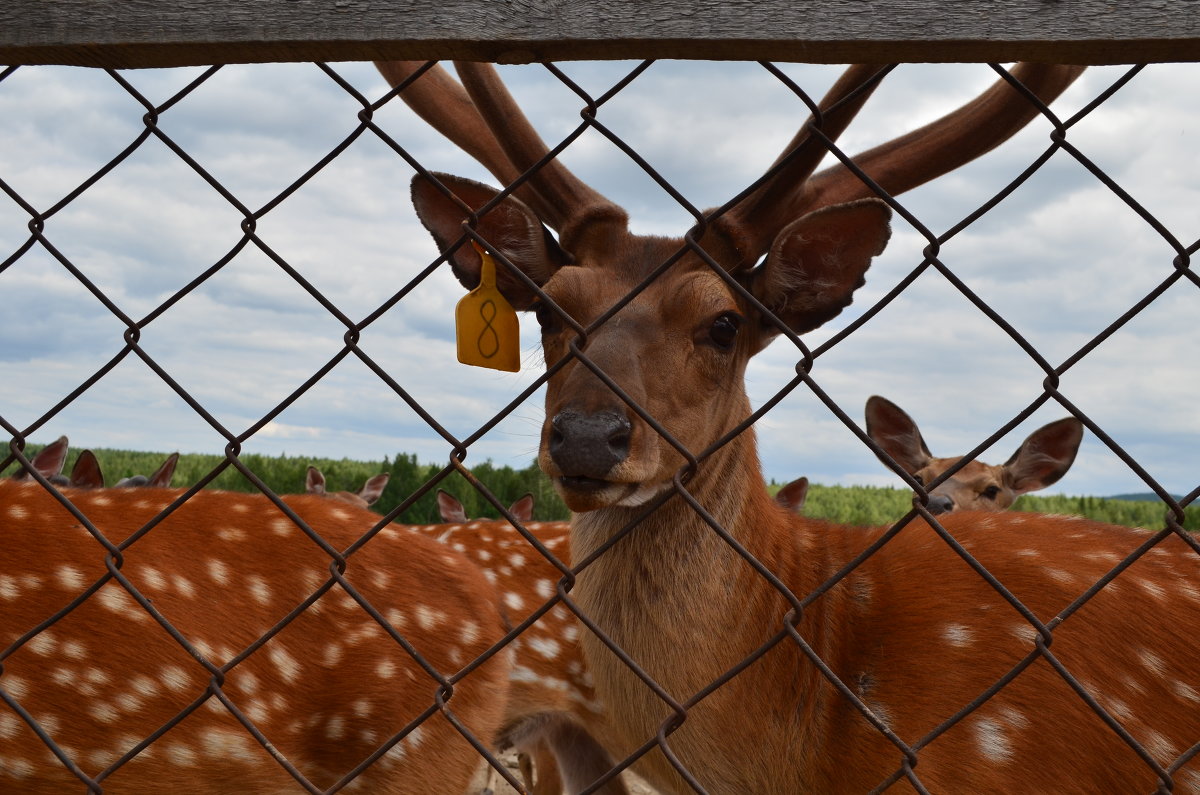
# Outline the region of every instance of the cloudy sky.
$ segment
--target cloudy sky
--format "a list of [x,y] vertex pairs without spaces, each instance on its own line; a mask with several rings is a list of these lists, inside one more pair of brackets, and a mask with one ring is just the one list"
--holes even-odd
[[[145,103],[161,106],[203,72],[199,68],[121,72],[141,100],[102,70],[23,66],[0,82],[0,297],[0,418],[21,428],[33,422],[121,350],[124,325],[40,244],[11,259],[29,240],[29,207],[44,214],[144,133]],[[1173,244],[1070,156],[1062,152],[997,209],[943,246],[942,260],[1056,366],[1172,273]],[[913,415],[935,455],[962,454],[1009,420],[1039,395],[1043,374],[1019,347],[938,274],[930,272],[870,322],[819,360],[814,376],[855,419],[869,394],[883,394]],[[236,433],[255,423],[341,349],[344,326],[256,246],[246,246],[216,274],[144,328],[142,343],[150,355],[227,428]],[[121,164],[45,220],[45,238],[131,318],[141,319],[238,246],[242,213],[163,142],[151,136]],[[602,110],[601,118],[698,207],[719,205],[755,178],[779,153],[807,114],[801,102],[756,64],[658,62]],[[368,130],[304,186],[258,220],[259,238],[353,321],[370,314],[438,255],[408,202],[409,166]],[[358,101],[316,65],[273,65],[225,67],[161,113],[159,128],[246,209],[258,211],[342,142],[357,126]],[[1187,493],[1200,481],[1200,416],[1196,409],[1200,290],[1184,279],[1064,376],[1061,389],[1170,491]],[[1200,71],[1190,65],[1150,66],[1069,132],[1069,139],[1187,248],[1200,236]],[[452,434],[467,436],[539,375],[534,323],[524,323],[524,371],[508,375],[456,363],[451,321],[461,288],[443,267],[365,331],[361,346]],[[444,461],[450,447],[361,362],[350,357],[246,444],[247,451],[370,459],[411,451],[427,462]],[[225,441],[139,360],[131,356],[33,436],[43,442],[65,433],[78,446],[220,453]],[[781,481],[805,474],[818,483],[894,485],[898,482],[803,388],[792,394],[758,426],[766,475]],[[996,79],[987,66],[911,65],[893,71],[841,142],[854,153],[919,125],[968,99]],[[1050,125],[1040,119],[995,152],[900,199],[927,228],[939,235],[981,204],[1047,148]],[[607,139],[587,133],[563,157],[575,172],[630,210],[636,232],[680,234],[689,217]],[[547,140],[558,141],[578,124],[579,101],[541,66],[506,67],[502,73]],[[846,325],[920,264],[925,240],[899,218],[889,248],[874,264],[851,310],[806,340],[815,346]],[[394,101],[378,112],[375,121],[425,166],[492,182],[485,172]],[[1114,454],[1089,433],[1072,470],[1051,492],[1104,495],[1147,489]],[[542,407],[536,396],[474,447],[471,458],[524,467],[535,455]],[[747,381],[758,404],[789,380],[796,356],[779,341],[754,361]],[[1052,108],[1069,118],[1127,70],[1092,68]],[[590,92],[601,93],[633,67],[628,63],[568,63],[562,68]],[[981,456],[999,464],[1036,428],[1066,414],[1051,404]],[[372,102],[386,91],[385,83],[368,64],[336,64],[333,71]],[[836,67],[789,65],[784,70],[806,90],[819,97],[840,71]]]

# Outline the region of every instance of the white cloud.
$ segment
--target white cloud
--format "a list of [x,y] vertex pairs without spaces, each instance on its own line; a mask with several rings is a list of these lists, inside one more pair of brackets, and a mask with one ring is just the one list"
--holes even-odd
[[[255,214],[354,132],[361,104],[314,65],[226,66],[157,118],[161,130],[233,195],[232,203],[153,135],[122,164],[45,221],[45,237],[136,322],[231,252],[243,237],[241,206]],[[989,213],[941,246],[940,260],[1057,367],[1173,272],[1174,250],[1165,237],[1065,152]],[[870,322],[819,359],[813,376],[856,422],[867,395],[884,393],[915,416],[935,452],[948,455],[974,447],[1038,397],[1044,375],[1036,362],[941,275],[931,270]],[[342,349],[345,326],[251,242],[208,280],[142,329],[143,348],[235,435],[255,423]],[[354,323],[370,315],[438,256],[408,201],[412,168],[368,130],[333,161],[256,222],[256,236]],[[657,62],[602,108],[600,118],[700,209],[721,203],[748,184],[777,156],[805,115],[804,104],[758,64]],[[1063,376],[1062,391],[1174,492],[1194,488],[1200,421],[1192,406],[1200,380],[1192,363],[1200,294],[1186,279]],[[0,178],[38,212],[45,212],[145,131],[145,108],[103,71],[25,66],[0,83]],[[122,345],[123,324],[37,245],[0,272],[0,382],[5,383],[0,416],[26,426],[104,364]],[[1072,126],[1067,137],[1186,246],[1200,236],[1198,116],[1185,99],[1200,90],[1200,72],[1192,65],[1150,66],[1092,115]],[[455,362],[450,317],[462,290],[444,265],[362,333],[361,347],[454,437],[471,436],[541,372],[536,339],[526,328],[524,372],[514,376],[464,367]],[[403,451],[441,462],[451,449],[397,393],[351,356],[246,444],[254,451],[377,458]],[[130,357],[46,426],[41,437],[67,433],[80,445],[218,451],[226,442],[135,357]],[[818,482],[897,482],[803,386],[762,420],[760,445],[768,476],[784,480],[804,474]],[[905,65],[888,77],[840,143],[852,153],[938,117],[996,79],[987,66]],[[1004,146],[954,173],[899,198],[930,234],[940,236],[985,202],[1048,147],[1050,124],[1040,119]],[[607,139],[592,130],[566,149],[564,160],[586,180],[630,209],[638,231],[677,234],[690,224],[688,214]],[[554,144],[578,125],[580,101],[540,66],[501,69],[547,140]],[[487,174],[394,99],[373,115],[377,124],[425,166],[491,182]],[[818,345],[867,310],[921,262],[926,239],[899,218],[892,241],[849,310],[805,341]],[[1129,469],[1089,434],[1074,469],[1054,490],[1098,494],[1143,490]],[[537,453],[540,394],[487,434],[471,455],[523,466]],[[752,364],[747,380],[758,404],[788,381],[797,357],[779,342]],[[121,75],[152,103],[164,103],[203,69],[130,71]],[[1092,68],[1052,109],[1066,120],[1126,70]],[[0,262],[29,239],[29,212],[0,193]],[[563,70],[597,97],[634,67],[632,63],[569,63]],[[991,448],[984,460],[1004,460],[1030,431],[1065,414],[1051,403]],[[816,99],[836,79],[836,67],[787,65],[780,67]],[[334,69],[372,102],[386,86],[369,64],[338,64]]]

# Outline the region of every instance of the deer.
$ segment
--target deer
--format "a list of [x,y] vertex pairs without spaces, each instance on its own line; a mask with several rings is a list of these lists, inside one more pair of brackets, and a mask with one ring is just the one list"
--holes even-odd
[[[1200,789],[1200,693],[1193,682],[1200,649],[1200,549],[1175,523],[1156,533],[1063,516],[965,511],[935,516],[921,503],[892,527],[856,528],[798,516],[770,499],[761,469],[744,375],[748,360],[780,336],[792,341],[836,317],[848,305],[888,240],[896,196],[1001,144],[1039,112],[1025,94],[1049,104],[1082,72],[1082,67],[1021,63],[976,98],[931,124],[816,171],[878,79],[876,66],[852,66],[837,80],[771,170],[724,206],[701,213],[683,239],[630,233],[625,211],[571,173],[536,131],[489,65],[457,63],[457,80],[442,67],[389,61],[377,65],[395,92],[439,132],[483,164],[501,186],[420,170],[411,181],[415,213],[466,290],[478,284],[482,261],[473,241],[495,258],[498,288],[514,309],[532,314],[540,325],[546,402],[537,459],[569,508],[574,587],[566,596],[583,623],[582,650],[611,721],[614,754],[664,792],[755,793],[971,792],[1161,792]],[[811,372],[816,359],[801,344],[796,378],[832,408]],[[589,99],[584,124],[603,107]],[[865,434],[847,417],[843,422],[865,443]]]
[[120,479],[115,485],[116,488],[135,488],[139,487],[158,488],[169,488],[179,459],[179,453],[175,452],[169,455],[159,467],[149,476],[138,474]]
[[[61,474],[69,451],[68,437],[64,435],[40,450],[30,461],[31,466],[48,481],[57,486],[68,486],[76,488],[105,488],[105,480],[102,469],[94,452],[89,449],[82,450],[76,458],[69,476]],[[137,475],[121,479],[115,487],[151,487],[160,488],[169,486],[179,458],[179,453],[172,453],[151,476]],[[15,480],[33,479],[28,469],[20,469],[10,477]]]
[[[515,661],[507,728],[501,735],[501,745],[516,748],[523,781],[532,795],[557,795],[581,792],[613,766],[613,759],[600,740],[606,729],[606,711],[595,695],[579,645],[579,625],[571,612],[559,604],[544,614],[514,644]],[[511,550],[528,548],[528,543],[508,520],[469,520],[460,501],[440,488],[437,493],[440,516],[449,525],[416,530],[433,534],[476,562],[504,593],[513,619],[522,621],[547,602],[561,573],[544,556],[526,551],[522,565],[512,566],[519,556]],[[534,497],[527,493],[510,505],[507,513],[567,567],[570,563],[568,522],[533,522]],[[617,778],[592,791],[614,795],[628,795],[627,787]]]
[[[507,709],[495,747],[516,749],[524,786],[533,795],[558,795],[581,792],[613,766],[613,759],[595,735],[604,729],[605,711],[595,694],[579,646],[579,626],[568,609],[556,604],[508,644],[514,656]],[[562,573],[544,554],[548,553],[569,567],[569,525],[565,522],[533,522],[534,497],[528,493],[509,505],[507,519],[469,519],[460,500],[438,488],[437,501],[444,524],[404,526],[409,532],[445,544],[472,561],[496,587],[500,608],[513,625],[520,625],[552,599]],[[321,471],[310,465],[306,478],[307,491],[352,504],[362,504],[367,485],[360,491],[326,492]],[[627,795],[628,791],[618,778],[596,790],[607,795]],[[537,539],[547,553],[534,549],[517,528],[518,524]]]
[[464,792],[483,759],[477,749],[493,742],[503,719],[509,679],[509,653],[494,648],[507,631],[494,588],[477,566],[443,545],[389,526],[379,516],[356,506],[307,495],[282,497],[190,489],[47,489],[37,482],[0,480],[0,507],[6,548],[0,580],[0,792],[55,793],[80,789],[129,793],[263,793],[340,790],[379,793]]
[[807,497],[809,486],[809,481],[807,477],[801,477],[782,486],[776,494],[775,499],[778,504],[797,514],[802,513]]
[[15,471],[10,477],[14,480],[28,480],[33,478],[32,472],[36,471],[49,481],[58,485],[69,485],[69,479],[61,474],[69,452],[69,443],[67,435],[63,435],[43,447],[29,460],[30,469],[22,468]]
[[1074,461],[1083,436],[1083,423],[1075,417],[1067,417],[1048,424],[1031,433],[1001,467],[971,460],[958,467],[960,457],[934,458],[913,419],[893,402],[876,395],[867,400],[865,410],[866,432],[876,445],[920,485],[929,496],[927,508],[934,515],[959,510],[1003,511],[1011,507],[1018,496],[1050,486],[1064,476]]
[[357,492],[344,491],[327,492],[325,476],[319,468],[310,465],[306,468],[305,493],[321,496],[326,496],[364,508],[374,504],[380,497],[390,479],[390,473],[383,473],[368,478]]

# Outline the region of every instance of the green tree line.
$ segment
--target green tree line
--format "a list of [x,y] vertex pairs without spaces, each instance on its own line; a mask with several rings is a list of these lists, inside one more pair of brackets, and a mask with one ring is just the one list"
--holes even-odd
[[[374,462],[289,456],[240,455],[240,461],[278,495],[304,492],[306,467],[312,464],[324,473],[329,491],[356,491],[372,476],[387,472],[391,478],[381,497],[371,508],[387,514],[437,477],[445,467],[440,464],[419,463],[414,454],[399,453],[395,457]],[[888,525],[912,509],[912,494],[905,489],[863,486],[824,486],[815,483],[809,488],[804,515],[855,525]],[[1024,495],[1017,500],[1014,510],[1075,515],[1126,526],[1162,529],[1168,509],[1159,501],[1135,501],[1090,497]],[[568,519],[569,512],[535,462],[519,469],[486,460],[478,463],[468,462],[469,471],[507,506],[528,492],[535,497],[535,517],[540,520]],[[461,475],[453,471],[400,514],[398,521],[411,524],[428,524],[441,522],[436,503],[436,488],[442,488],[459,498],[469,518],[496,518],[500,513]],[[168,454],[124,450],[96,449],[107,484],[115,484],[119,479],[137,474],[149,475],[161,464]],[[172,483],[176,487],[188,486],[209,475],[226,460],[221,455],[187,454],[181,456]],[[257,492],[257,488],[232,465],[220,473],[208,487],[234,491]],[[1186,508],[1185,529],[1200,530],[1200,505]],[[69,472],[76,456],[73,451],[64,470]],[[39,447],[30,444],[27,455],[33,455]],[[13,473],[11,465],[0,476]],[[781,484],[770,484],[772,494]]]

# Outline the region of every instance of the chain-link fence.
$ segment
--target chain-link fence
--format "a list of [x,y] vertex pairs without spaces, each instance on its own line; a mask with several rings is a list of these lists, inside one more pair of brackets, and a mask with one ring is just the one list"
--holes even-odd
[[[589,742],[566,736],[582,723],[607,747],[617,768],[696,792],[860,791],[910,786],[920,792],[991,791],[1016,778],[1007,768],[1073,746],[1063,732],[1105,742],[1023,775],[1029,791],[1086,791],[1100,781],[1137,782],[1138,791],[1200,791],[1193,642],[1198,544],[1182,529],[1183,509],[1200,490],[1163,486],[1162,469],[1129,451],[1062,383],[1170,302],[1196,307],[1200,281],[1189,267],[1199,243],[1180,238],[1180,224],[1164,223],[1071,135],[1131,80],[1141,67],[1120,71],[1065,117],[1002,66],[993,73],[1035,118],[1036,155],[999,180],[1002,188],[970,207],[951,209],[958,221],[939,227],[899,195],[915,183],[838,141],[839,112],[868,89],[825,108],[810,131],[832,175],[810,193],[768,197],[789,209],[811,210],[861,195],[881,199],[895,217],[896,237],[887,255],[902,263],[815,343],[797,336],[789,305],[735,274],[756,265],[761,240],[739,249],[717,236],[723,221],[759,199],[754,187],[707,213],[607,113],[652,64],[624,66],[597,91],[552,64],[541,68],[573,102],[551,123],[547,158],[536,151],[514,171],[499,202],[436,174],[462,164],[430,152],[428,132],[382,118],[427,74],[424,66],[366,90],[326,63],[309,67],[340,90],[341,130],[287,187],[267,193],[238,184],[237,160],[223,161],[224,177],[193,152],[204,147],[204,89],[230,68],[188,73],[180,88],[153,99],[117,70],[102,73],[131,101],[125,110],[143,126],[115,155],[59,195],[31,197],[0,173],[0,185],[29,233],[0,262],[0,296],[7,280],[23,296],[23,274],[40,258],[109,314],[103,325],[124,340],[115,355],[66,376],[74,385],[53,396],[14,394],[0,421],[13,442],[0,466],[31,466],[22,451],[28,440],[113,386],[136,407],[139,396],[121,387],[131,361],[139,361],[180,411],[168,414],[179,427],[199,418],[210,439],[218,439],[227,459],[201,481],[167,500],[145,497],[154,492],[79,492],[71,504],[47,492],[5,492],[12,533],[22,532],[0,571],[0,600],[38,608],[1,627],[0,775],[16,791],[60,791],[65,779],[92,791],[159,791],[269,769],[259,788],[442,792],[405,760],[434,758],[433,769],[450,765],[448,747],[469,747],[469,760],[484,759],[516,788],[522,777],[499,762],[496,731],[532,754],[538,742],[590,748]],[[914,509],[893,526],[868,535],[860,530],[802,525],[794,540],[754,538],[763,507],[736,494],[730,459],[742,459],[748,430],[764,432],[764,455],[792,438],[791,418],[808,412],[832,429],[836,447],[858,445],[861,455],[888,457],[861,429],[840,374],[822,369],[859,340],[899,334],[912,356],[898,379],[941,391],[969,376],[947,373],[912,344],[924,334],[962,344],[982,359],[999,339],[1022,356],[1018,409],[1009,410],[961,464],[980,456],[1047,405],[1080,419],[1109,464],[1123,467],[1165,504],[1163,526],[1115,543],[1111,533],[1064,542],[1076,567],[1048,559],[1074,530],[1065,519],[1049,521],[1035,533],[999,519],[974,519],[992,540],[928,510],[929,492],[958,473],[920,483],[897,464],[891,468],[915,492]],[[572,560],[562,525],[460,525],[431,533],[484,569],[498,589],[505,625],[486,626],[474,586],[435,563],[432,575],[411,575],[396,559],[418,557],[430,549],[384,526],[455,473],[466,477],[500,510],[508,510],[470,468],[505,424],[534,413],[550,382],[551,398],[579,390],[614,397],[630,416],[602,439],[610,468],[640,444],[658,446],[673,472],[648,492],[594,498],[605,486],[596,466],[576,458],[566,467],[548,451],[571,446],[572,430],[555,426],[542,453],[577,499],[631,505],[605,526],[585,512]],[[1148,263],[1134,263],[1139,295],[1101,302],[1108,320],[1035,341],[1019,306],[992,306],[967,258],[945,255],[962,235],[982,226],[984,249],[995,233],[990,220],[1046,172],[1067,162],[1105,195],[1105,208],[1153,235],[1158,254]],[[307,401],[319,422],[321,387],[357,361],[383,400],[418,417],[427,445],[449,461],[382,521],[348,520],[335,503],[296,503],[276,496],[238,457],[259,436],[273,433]],[[514,254],[522,248],[487,225],[503,213],[504,194],[554,206],[542,177],[554,156],[603,141],[625,158],[613,180],[635,178],[674,199],[676,208],[649,222],[692,230],[683,241],[647,245],[630,290],[578,310],[581,294],[548,289]],[[179,376],[184,358],[166,346],[155,348],[155,330],[195,302],[217,302],[216,284],[252,251],[281,282],[253,284],[265,296],[294,288],[322,311],[322,364],[302,374],[290,360],[285,381],[293,384],[248,422],[230,422],[220,392],[220,368]],[[371,337],[397,317],[408,319],[375,338],[389,343],[432,321],[433,285],[463,259],[470,237],[497,253],[502,284],[532,296],[546,338],[564,340],[546,372],[506,382],[445,422],[444,382],[429,389],[417,371],[458,368],[433,357],[396,358]],[[184,284],[133,299],[104,286],[123,257],[63,243],[55,224],[86,205],[88,214],[103,208],[108,179],[155,164],[140,159],[151,149],[169,154],[221,210],[197,206],[197,221],[233,240],[223,253],[194,268],[192,251]],[[398,174],[415,175],[459,214],[436,252],[423,232],[413,273],[378,275],[376,295],[343,296],[332,272],[310,271],[307,244],[336,260],[338,240],[319,240],[288,219],[284,234],[270,229],[285,208],[327,191],[322,174],[362,180],[361,204],[337,213],[383,223],[366,174],[340,169],[364,141],[393,158]],[[734,375],[739,390],[739,365],[699,363],[695,382],[637,380],[613,361],[653,361],[681,343],[707,357],[739,346],[753,324],[783,338],[765,354],[787,377],[750,374],[767,384],[747,414],[737,401],[722,414],[701,416],[695,397]],[[667,322],[636,314],[647,300],[691,311],[715,292],[740,310],[719,312],[699,343]],[[817,94],[782,66],[742,65],[770,78],[776,103],[787,99],[791,119],[818,109]],[[987,321],[987,331],[956,340],[937,308],[914,295],[938,276],[935,302],[950,296]],[[250,501],[221,504],[199,490],[229,466],[266,492],[275,509]],[[672,523],[703,530],[703,538],[669,536],[681,560],[642,562],[632,576],[632,554]],[[81,651],[131,641],[158,663],[152,681],[147,672],[104,668],[106,656]],[[626,318],[646,329],[655,347],[626,342],[619,357],[591,343]],[[1044,562],[1033,571],[1058,583],[1050,597],[1010,564],[1011,552]],[[1186,347],[1155,353],[1176,363],[1169,376],[1187,388],[1192,369]],[[597,702],[580,645],[621,704]],[[848,658],[844,636],[880,650],[867,667]],[[325,124],[305,115],[303,97],[287,96],[287,124]],[[477,705],[505,700],[499,669],[509,666],[509,711],[503,717]],[[889,571],[908,556],[917,584],[901,586]],[[1069,276],[1070,289],[1095,297],[1109,286]],[[378,688],[421,696],[392,704],[372,700]],[[882,598],[903,599],[871,618],[857,609]],[[918,682],[906,669],[970,672]],[[725,635],[713,634],[712,615],[738,614]],[[197,587],[216,625],[196,622]],[[34,67],[10,68],[0,75],[0,91]],[[705,583],[696,558],[731,580]],[[9,319],[45,308],[7,301]],[[1144,626],[1142,638],[1120,651],[1128,626]],[[228,514],[274,511],[256,526]],[[781,157],[775,170],[787,173],[807,150]],[[941,596],[924,586],[970,576]],[[627,625],[644,609],[652,638]],[[576,574],[593,582],[579,601],[573,596]],[[53,536],[58,527],[83,527],[89,537]],[[1017,268],[1042,296],[1054,287]],[[686,118],[665,135],[687,143]],[[576,217],[545,219],[566,235]],[[165,693],[172,708],[140,711]],[[708,293],[677,276],[700,273]],[[264,557],[298,567],[299,574],[264,564]],[[796,467],[822,467],[818,459],[788,458]],[[869,88],[892,70],[877,69],[862,83]],[[532,90],[521,96],[529,105],[550,100]],[[128,512],[120,520],[105,513],[112,501]],[[1019,240],[1008,245],[1022,257],[1036,257]],[[809,555],[822,561],[805,571],[795,561]],[[341,638],[320,635],[331,616]],[[200,538],[184,537],[181,527],[204,526]],[[257,552],[234,551],[234,543],[261,543]],[[897,382],[867,383],[865,389],[886,392]],[[230,384],[254,384],[254,376],[229,375]],[[441,644],[448,634],[462,637],[448,652]],[[281,331],[229,328],[231,335]],[[688,160],[699,172],[709,151]],[[94,616],[121,616],[120,629]],[[539,776],[554,766],[537,754]],[[196,785],[196,790],[221,791],[221,784]],[[822,537],[829,550],[812,545]]]

